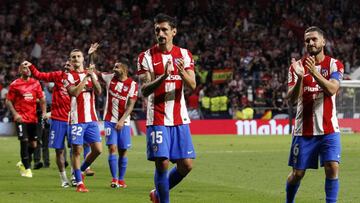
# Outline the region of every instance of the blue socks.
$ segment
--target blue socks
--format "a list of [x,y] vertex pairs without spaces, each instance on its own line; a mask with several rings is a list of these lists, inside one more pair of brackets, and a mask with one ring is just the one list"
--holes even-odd
[[338,193],[339,187],[339,183],[338,179],[330,179],[326,178],[325,183],[326,202],[327,203],[335,203],[337,200]]
[[119,175],[118,181],[119,180],[124,180],[124,178],[126,171],[127,167],[128,159],[127,157],[119,157],[118,161]]
[[[326,202],[327,203],[336,203],[339,189],[339,183],[338,179],[330,179],[326,178],[325,183]],[[286,186],[286,203],[293,203],[297,191],[300,185],[301,184],[293,185],[287,183]]]
[[155,183],[156,191],[161,203],[169,203],[169,185],[168,172],[167,170],[163,171],[161,171],[155,170],[155,175],[154,179]]
[[74,175],[77,183],[82,182],[81,171],[79,169],[75,169],[74,171]]
[[300,183],[296,184],[297,185],[292,185],[287,182],[286,185],[286,203],[294,203],[294,199],[300,185]]
[[184,176],[181,175],[177,169],[177,167],[173,167],[169,173],[167,172],[169,171],[159,172],[157,169],[155,172],[155,179],[156,193],[161,203],[168,203],[169,201],[169,193],[170,189],[171,189],[179,183],[181,182],[184,177]]
[[84,144],[86,145],[83,145],[83,157],[85,161],[87,155],[90,151],[91,149],[89,145],[88,144]]
[[117,173],[117,155],[113,154],[109,154],[108,159],[109,166],[111,174],[113,179],[116,179]]
[[184,177],[185,176],[183,176],[178,172],[177,167],[173,167],[170,172],[169,175],[169,189],[171,189],[179,183]]
[[91,164],[91,163],[84,161],[81,166],[80,169],[81,171],[85,171]]

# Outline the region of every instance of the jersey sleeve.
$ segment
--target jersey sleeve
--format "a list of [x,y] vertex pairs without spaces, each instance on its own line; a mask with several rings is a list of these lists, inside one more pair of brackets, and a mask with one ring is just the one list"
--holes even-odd
[[344,70],[344,66],[343,65],[340,61],[336,60],[335,61],[331,66],[331,70],[330,79],[334,79],[340,81],[343,79]]
[[132,86],[129,92],[129,98],[132,99],[137,100],[138,92],[138,84],[135,82],[133,82]]
[[194,62],[192,54],[190,51],[186,50],[185,54],[183,55],[184,57],[184,69],[186,70],[191,69],[189,70],[194,70]]
[[10,85],[9,88],[8,92],[6,96],[6,100],[7,98],[8,100],[13,102],[14,98],[15,100],[16,95],[14,89],[12,85]]
[[148,71],[150,71],[150,63],[149,63],[145,52],[143,52],[138,56],[137,63],[137,75],[140,75]]
[[33,65],[32,64],[29,68],[34,78],[47,82],[54,82],[60,79],[62,75],[62,71],[57,71],[45,73],[46,72],[41,72]]
[[70,73],[68,73],[64,75],[63,78],[63,84],[66,89],[75,85],[75,81],[73,75]]
[[293,66],[292,65],[289,67],[288,76],[288,87],[290,87],[294,85],[295,85],[296,81],[297,81],[298,77],[295,73]]

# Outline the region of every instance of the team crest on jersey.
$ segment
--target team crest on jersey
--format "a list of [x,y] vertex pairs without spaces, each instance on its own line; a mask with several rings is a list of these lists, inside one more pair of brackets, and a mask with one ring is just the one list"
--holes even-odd
[[67,80],[63,79],[62,82],[64,86],[65,87],[69,86],[69,82]]
[[128,91],[129,87],[128,86],[124,86],[123,89],[125,92]]
[[327,77],[328,75],[329,74],[327,69],[321,69],[321,74],[322,76]]

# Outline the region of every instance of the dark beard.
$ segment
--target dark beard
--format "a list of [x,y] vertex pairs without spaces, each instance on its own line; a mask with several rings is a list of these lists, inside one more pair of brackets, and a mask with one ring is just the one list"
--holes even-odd
[[308,48],[308,52],[311,56],[315,56],[319,54],[319,52],[320,54],[323,49],[323,47],[320,48],[315,50],[316,51],[310,51]]

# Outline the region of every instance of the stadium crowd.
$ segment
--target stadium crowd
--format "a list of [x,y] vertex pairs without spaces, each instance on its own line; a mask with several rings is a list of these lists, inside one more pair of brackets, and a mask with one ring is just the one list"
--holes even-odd
[[[136,62],[139,52],[154,43],[153,24],[151,20],[156,13],[163,12],[177,17],[180,31],[174,43],[188,49],[193,53],[196,65],[198,87],[195,92],[186,93],[191,118],[200,118],[207,115],[238,118],[243,118],[243,114],[238,111],[247,107],[258,109],[257,115],[263,115],[263,110],[272,109],[274,114],[284,112],[287,106],[284,96],[287,89],[287,75],[290,57],[300,58],[304,53],[302,40],[304,29],[314,24],[325,30],[327,36],[326,53],[337,57],[344,63],[346,75],[350,73],[360,65],[360,22],[355,19],[360,15],[359,2],[344,0],[303,1],[287,0],[283,1],[267,0],[243,1],[239,3],[234,0],[219,1],[211,0],[168,1],[162,0],[133,1],[113,0],[106,1],[96,0],[81,0],[77,1],[59,0],[20,1],[0,0],[0,88],[1,94],[0,121],[11,116],[5,106],[4,102],[9,84],[17,76],[19,64],[24,60],[28,60],[37,65],[41,71],[52,71],[62,69],[70,51],[76,47],[86,52],[92,42],[100,42],[100,47],[96,57],[97,69],[110,72],[116,61],[127,62],[131,66],[129,74],[137,81],[136,70]],[[145,100],[140,97],[136,105],[138,118],[144,118]],[[103,107],[103,97],[98,97],[99,110]],[[204,111],[197,111],[201,107]],[[220,108],[225,104],[226,108]]]

